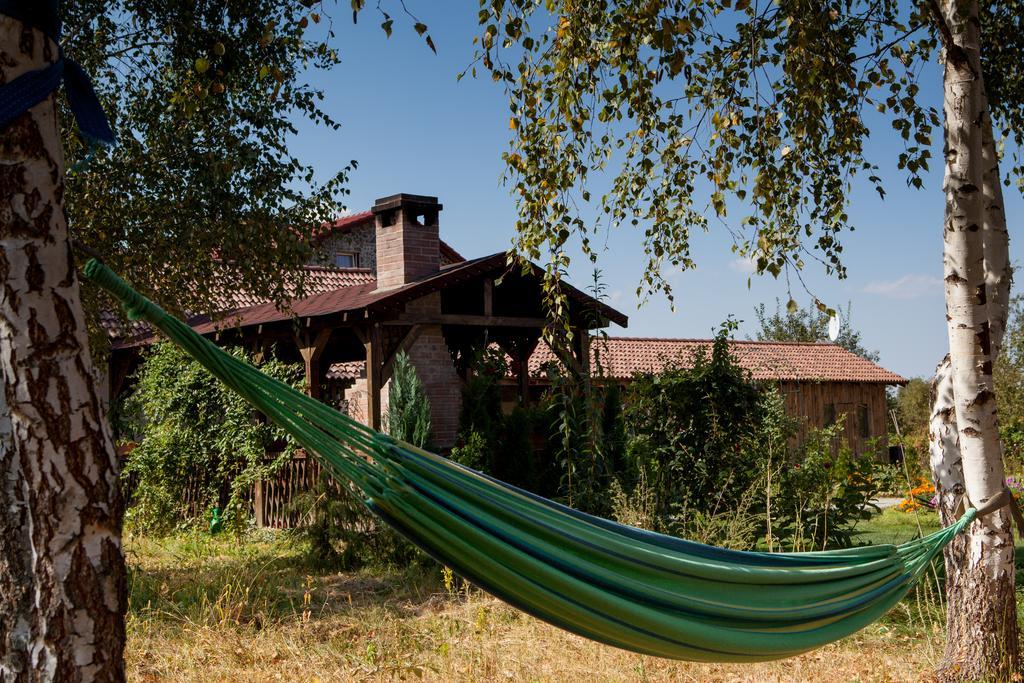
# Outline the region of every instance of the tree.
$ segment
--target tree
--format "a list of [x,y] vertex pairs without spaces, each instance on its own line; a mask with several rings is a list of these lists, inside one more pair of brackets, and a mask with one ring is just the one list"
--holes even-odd
[[[781,303],[776,299],[776,311],[769,316],[764,303],[754,308],[759,327],[756,335],[757,340],[816,342],[829,342],[828,328],[831,315],[816,308],[788,308],[783,312]],[[869,351],[863,347],[860,332],[853,328],[851,324],[850,303],[845,312],[840,309],[837,314],[840,324],[840,331],[835,343],[845,349],[872,362],[878,362],[879,356],[878,351]]]
[[[86,311],[94,322],[101,302],[79,292],[67,229],[148,294],[172,310],[208,310],[214,297],[242,289],[281,301],[292,288],[301,288],[298,268],[310,252],[317,229],[339,210],[347,166],[322,186],[312,187],[314,170],[288,153],[287,139],[295,130],[291,117],[303,116],[329,128],[338,126],[318,106],[323,93],[307,85],[307,75],[336,65],[338,56],[325,39],[313,39],[306,29],[322,20],[318,3],[307,0],[184,3],[78,0],[62,7],[66,36],[57,49],[58,1],[6,3],[3,11],[26,20],[0,14],[0,84],[29,71],[42,71],[64,52],[77,58],[95,77],[96,90],[120,136],[117,146],[101,149],[78,139],[72,126],[57,123],[73,119],[64,99],[51,94],[0,130],[0,246],[0,369],[5,389],[0,406],[0,626],[0,678],[22,679],[32,674],[48,680],[123,680],[125,573],[120,541],[123,506],[118,486],[118,466],[98,390],[86,329]],[[413,26],[433,46],[424,24]],[[390,34],[392,19],[385,13],[382,28]]]
[[[992,126],[1000,126],[1019,148],[1024,130],[1024,81],[1015,75],[1022,53],[1020,2],[981,7],[976,0],[931,0],[915,4],[850,0],[826,5],[800,0],[625,1],[497,0],[482,3],[479,61],[509,92],[512,136],[507,178],[519,200],[517,248],[532,258],[548,255],[547,286],[556,305],[560,296],[557,281],[574,243],[591,259],[597,258],[594,236],[626,223],[641,229],[648,260],[637,289],[640,296],[671,291],[663,272],[693,267],[689,234],[720,224],[730,231],[736,252],[754,261],[758,273],[791,279],[810,261],[818,261],[829,274],[845,276],[841,242],[850,226],[846,207],[852,183],[862,179],[884,196],[886,189],[864,142],[876,121],[895,130],[903,146],[896,163],[912,186],[921,187],[931,156],[933,127],[944,125],[947,165],[945,255],[951,360],[936,413],[945,431],[933,438],[935,468],[954,486],[962,451],[963,485],[973,503],[981,504],[1003,484],[990,371],[999,346],[1009,283],[998,163]],[[945,677],[1003,677],[1019,666],[1013,592],[1012,547],[1003,512],[981,519],[947,554],[952,573]],[[944,67],[944,116],[923,102],[917,77],[940,50]],[[1019,158],[1012,171],[1020,178]]]
[[[63,203],[63,158],[52,96],[15,120],[0,136],[2,202],[0,206],[0,274],[5,292],[0,298],[0,368],[4,389],[0,458],[0,642],[0,679],[25,680],[34,675],[44,680],[123,680],[124,611],[126,606],[126,578],[120,543],[122,505],[115,454],[95,382],[77,281],[73,274]],[[21,22],[0,14],[0,83],[45,65],[56,57],[56,49],[40,31],[23,29]]]
[[1010,469],[1019,469],[1020,464],[1024,462],[1024,298],[1018,295],[1011,300],[1010,313],[1001,352],[996,362],[994,373],[996,393],[1000,400],[1000,429],[1007,462],[1015,465]]
[[899,388],[895,396],[895,408],[901,431],[906,435],[912,435],[927,434],[929,417],[933,401],[930,381],[922,378],[911,378],[905,386]]

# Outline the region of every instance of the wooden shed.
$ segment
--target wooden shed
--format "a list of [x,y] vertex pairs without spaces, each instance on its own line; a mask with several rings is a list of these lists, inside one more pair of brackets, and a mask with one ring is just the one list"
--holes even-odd
[[[855,454],[872,452],[880,456],[887,452],[887,387],[906,385],[906,379],[835,344],[819,343],[759,341],[729,341],[730,351],[740,366],[747,370],[755,381],[776,384],[785,399],[787,413],[801,421],[797,441],[802,441],[808,429],[825,427],[845,415],[845,439]],[[606,378],[626,385],[636,373],[659,371],[674,361],[685,366],[692,363],[701,349],[710,354],[712,339],[608,337],[594,339],[591,344],[592,365],[600,364]],[[541,376],[546,364],[555,358],[543,344],[531,357],[531,376]]]

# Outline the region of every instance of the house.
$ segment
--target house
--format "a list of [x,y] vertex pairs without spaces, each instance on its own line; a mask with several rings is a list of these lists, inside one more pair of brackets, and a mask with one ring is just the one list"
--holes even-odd
[[[307,265],[306,297],[294,301],[286,312],[241,292],[232,295],[216,318],[196,317],[188,321],[198,332],[216,337],[219,343],[243,346],[258,354],[272,350],[283,359],[303,362],[310,392],[378,430],[386,407],[388,383],[396,354],[405,351],[416,367],[430,401],[434,445],[444,451],[455,444],[461,401],[461,383],[478,351],[496,343],[509,355],[523,400],[528,400],[528,363],[545,327],[541,268],[510,261],[505,252],[467,260],[439,238],[439,218],[442,207],[435,197],[401,194],[378,199],[370,211],[342,218],[321,230],[319,251],[325,261]],[[584,367],[590,358],[585,346],[591,331],[615,323],[625,328],[627,316],[567,284],[569,322],[578,340],[572,361]],[[110,371],[111,393],[116,395],[138,358],[138,349],[153,340],[148,329],[136,330],[134,334],[114,340]]]
[[[225,345],[241,345],[258,355],[273,352],[284,361],[302,362],[311,394],[379,430],[387,404],[388,385],[397,353],[406,352],[416,367],[431,404],[432,442],[442,451],[455,445],[461,404],[461,386],[476,355],[497,344],[509,358],[511,371],[504,395],[509,404],[531,402],[547,383],[541,368],[555,356],[540,340],[545,321],[542,288],[543,271],[535,265],[511,261],[505,252],[468,260],[439,238],[441,205],[435,197],[401,194],[377,199],[370,211],[349,215],[325,226],[318,236],[320,260],[306,266],[305,296],[283,311],[242,291],[230,295],[217,315],[190,318],[193,328]],[[777,382],[784,392],[790,413],[808,417],[807,426],[817,426],[846,413],[848,439],[861,453],[868,438],[885,439],[885,385],[905,383],[904,379],[835,346],[734,342],[733,352],[757,380]],[[655,371],[673,357],[683,362],[710,341],[593,337],[593,331],[614,324],[627,327],[627,316],[566,283],[569,323],[574,331],[572,355],[560,360],[585,373],[597,362],[604,376],[626,384],[637,371]],[[299,458],[275,481],[258,484],[253,497],[257,523],[279,526],[291,523],[284,504],[294,493],[311,485],[318,473],[316,463]],[[111,396],[117,395],[140,358],[140,349],[154,339],[148,328],[137,326],[125,335],[109,317],[106,324],[114,338],[108,376]]]
[[[729,350],[739,366],[745,369],[756,382],[774,384],[785,399],[786,412],[800,421],[796,441],[802,441],[808,429],[825,427],[845,415],[844,439],[855,454],[887,452],[888,414],[886,395],[888,386],[904,386],[908,380],[835,344],[822,343],[733,340],[729,342]],[[636,373],[658,372],[672,362],[685,367],[691,365],[699,352],[710,354],[712,339],[687,339],[598,337],[591,341],[591,366],[606,380],[626,385]],[[544,367],[556,358],[546,346],[541,345],[530,359],[530,373],[536,383],[543,384]]]

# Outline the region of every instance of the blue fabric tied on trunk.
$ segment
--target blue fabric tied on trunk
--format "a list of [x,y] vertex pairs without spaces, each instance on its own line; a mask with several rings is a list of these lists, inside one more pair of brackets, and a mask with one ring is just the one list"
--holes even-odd
[[58,60],[46,67],[25,73],[0,87],[0,131],[6,129],[16,118],[46,98],[63,83],[68,102],[77,122],[80,131],[89,143],[113,144],[114,136],[88,75],[79,65],[65,55],[60,45],[61,27],[57,0],[0,0],[0,13],[18,20],[26,25],[41,31],[57,45],[59,52]]

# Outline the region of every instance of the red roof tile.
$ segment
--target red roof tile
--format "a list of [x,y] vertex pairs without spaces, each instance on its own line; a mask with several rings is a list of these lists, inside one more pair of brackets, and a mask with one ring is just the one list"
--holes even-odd
[[[306,296],[320,294],[342,288],[375,283],[375,277],[371,270],[362,268],[347,268],[343,269],[319,266],[304,266],[305,277],[303,285],[303,291]],[[218,310],[234,310],[264,304],[267,300],[244,291],[238,291],[224,296],[218,306]],[[289,295],[294,295],[296,287],[292,286],[286,286]]]
[[[372,211],[364,211],[357,213],[340,217],[333,222],[324,224],[321,229],[314,234],[314,240],[321,240],[338,233],[343,233],[374,221],[374,215]],[[450,264],[467,260],[451,246],[440,239],[439,250],[443,261]]]
[[374,215],[370,210],[340,217],[332,222],[325,223],[316,231],[312,235],[314,240],[321,240],[340,232],[346,232],[355,227],[363,225],[374,220]]
[[[361,285],[369,285],[371,289],[375,286],[375,276],[371,270],[359,268],[340,269],[331,267],[313,266],[304,266],[305,276],[302,291],[308,296]],[[112,339],[139,339],[147,337],[151,331],[150,326],[143,321],[130,321],[126,330],[119,316],[111,311],[100,311],[100,324]],[[243,289],[225,293],[215,302],[216,310],[220,312],[233,311],[258,306],[267,303],[265,299]],[[286,284],[286,290],[289,295],[294,294],[296,286]]]
[[365,361],[346,361],[332,364],[327,370],[326,377],[332,380],[346,380],[359,379],[365,375]]
[[[903,377],[831,343],[730,341],[730,350],[740,366],[749,371],[755,380],[826,381],[857,382],[902,385],[908,381]],[[705,339],[678,339],[610,337],[606,339],[595,338],[592,344],[592,362],[598,357],[605,374],[616,379],[627,379],[640,372],[658,372],[674,360],[684,366],[692,364],[699,349],[704,348],[709,354],[712,341]],[[530,373],[534,376],[542,374],[544,365],[555,360],[555,356],[546,345],[540,344],[530,359]]]

